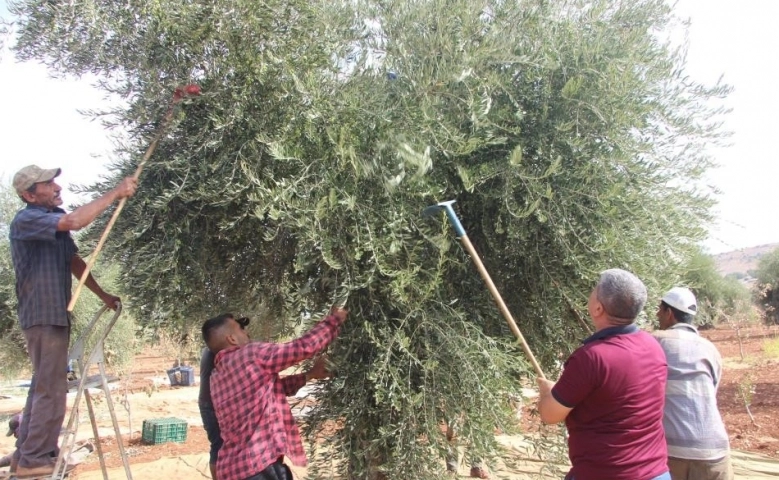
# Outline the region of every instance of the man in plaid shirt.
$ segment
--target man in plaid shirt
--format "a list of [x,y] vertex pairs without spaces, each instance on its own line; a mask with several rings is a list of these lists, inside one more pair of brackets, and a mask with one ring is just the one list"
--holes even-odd
[[[214,354],[206,347],[201,354],[200,375],[200,390],[198,400],[198,404],[204,428],[210,443],[209,460],[209,467],[212,479],[217,480],[216,465],[219,451],[223,443],[220,429],[211,398],[210,378],[214,367]],[[280,379],[285,385],[285,393],[289,396],[295,395],[298,389],[293,388],[297,385],[301,387],[310,380],[327,378],[331,375],[326,366],[326,356],[318,356],[312,367],[307,372],[284,377]],[[240,325],[242,329],[246,329],[251,320],[247,317],[236,318],[232,313],[225,313],[206,322],[207,325],[219,323],[228,318],[233,318]]]
[[296,465],[304,466],[307,462],[299,431],[286,398],[307,382],[307,375],[296,375],[280,378],[280,372],[320,353],[336,338],[340,327],[347,315],[347,310],[335,309],[327,317],[298,339],[282,344],[251,342],[245,330],[232,318],[217,317],[206,322],[202,329],[203,337],[210,351],[216,354],[211,379],[211,396],[223,439],[217,462],[217,473],[219,480],[292,480],[292,474],[282,460],[285,455]]

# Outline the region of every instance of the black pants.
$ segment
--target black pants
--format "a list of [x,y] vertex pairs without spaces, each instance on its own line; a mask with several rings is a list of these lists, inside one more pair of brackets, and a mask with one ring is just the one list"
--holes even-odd
[[203,425],[210,443],[210,456],[209,460],[210,464],[216,465],[218,457],[218,453],[223,444],[223,440],[221,437],[221,432],[215,412],[212,405],[203,404],[199,404],[199,408]]
[[267,467],[260,473],[247,478],[244,480],[294,480],[290,470],[280,459],[275,462]]

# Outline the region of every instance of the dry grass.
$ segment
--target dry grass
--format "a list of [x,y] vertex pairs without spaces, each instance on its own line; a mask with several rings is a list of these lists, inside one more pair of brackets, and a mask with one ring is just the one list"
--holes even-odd
[[765,339],[762,344],[762,348],[764,356],[768,358],[779,358],[779,338]]

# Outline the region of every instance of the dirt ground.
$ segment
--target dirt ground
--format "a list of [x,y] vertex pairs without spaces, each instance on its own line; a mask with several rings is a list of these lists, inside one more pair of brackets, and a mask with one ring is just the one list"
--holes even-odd
[[[174,358],[150,349],[135,358],[131,372],[118,382],[111,384],[113,400],[133,476],[136,480],[159,479],[208,478],[208,442],[201,422],[197,405],[198,386],[170,387],[165,371],[173,366]],[[729,433],[734,456],[740,463],[736,470],[737,478],[761,479],[779,477],[779,464],[771,465],[771,459],[779,459],[779,328],[752,327],[743,329],[720,328],[701,333],[715,343],[725,359],[724,377],[719,392],[719,405]],[[103,393],[93,389],[102,448],[110,478],[126,478]],[[537,473],[542,465],[527,454],[527,445],[522,437],[501,437],[500,442],[512,451],[513,458],[528,458],[510,466],[501,463],[494,467],[492,478],[519,479],[542,478]],[[186,442],[145,445],[140,439],[143,419],[174,417],[187,421],[188,427]],[[0,421],[23,408],[26,390],[17,383],[0,387]],[[102,480],[98,456],[93,454],[86,457],[70,477],[76,480]],[[528,432],[539,431],[538,418],[531,414],[532,408],[524,408],[522,422]],[[79,439],[88,441],[93,436],[84,407],[80,416]],[[0,440],[0,454],[9,453],[13,447],[13,438],[2,436]],[[292,468],[296,478],[305,479],[306,468]],[[463,465],[458,477],[468,477],[467,467]],[[68,402],[73,402],[72,393]]]
[[718,393],[718,404],[730,437],[731,448],[779,458],[779,327],[727,328],[721,328],[700,332],[716,345],[724,359],[724,367],[723,380]]

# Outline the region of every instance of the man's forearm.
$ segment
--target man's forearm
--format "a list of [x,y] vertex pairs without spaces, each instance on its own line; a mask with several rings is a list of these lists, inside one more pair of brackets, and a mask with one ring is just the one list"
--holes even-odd
[[[81,257],[74,255],[71,262],[71,272],[76,278],[80,279],[86,269],[86,264]],[[99,297],[103,297],[105,293],[90,273],[87,277],[84,285]]]
[[287,376],[281,378],[280,381],[281,382],[286,396],[292,396],[296,394],[307,382],[308,378],[306,373],[300,373]]
[[297,339],[284,344],[276,344],[266,351],[266,357],[263,361],[266,368],[272,371],[280,372],[305,360],[314,356],[322,351],[336,338],[341,323],[334,315],[329,315],[326,319],[321,321],[305,334]]
[[118,193],[114,190],[110,190],[96,199],[88,203],[77,208],[72,212],[61,217],[56,228],[60,231],[72,231],[81,229],[93,222],[97,217],[119,198]]
[[540,378],[537,379],[539,387],[539,397],[537,406],[541,419],[544,423],[551,424],[560,422],[564,420],[572,409],[560,403],[553,395],[552,390],[555,386],[555,382]]

